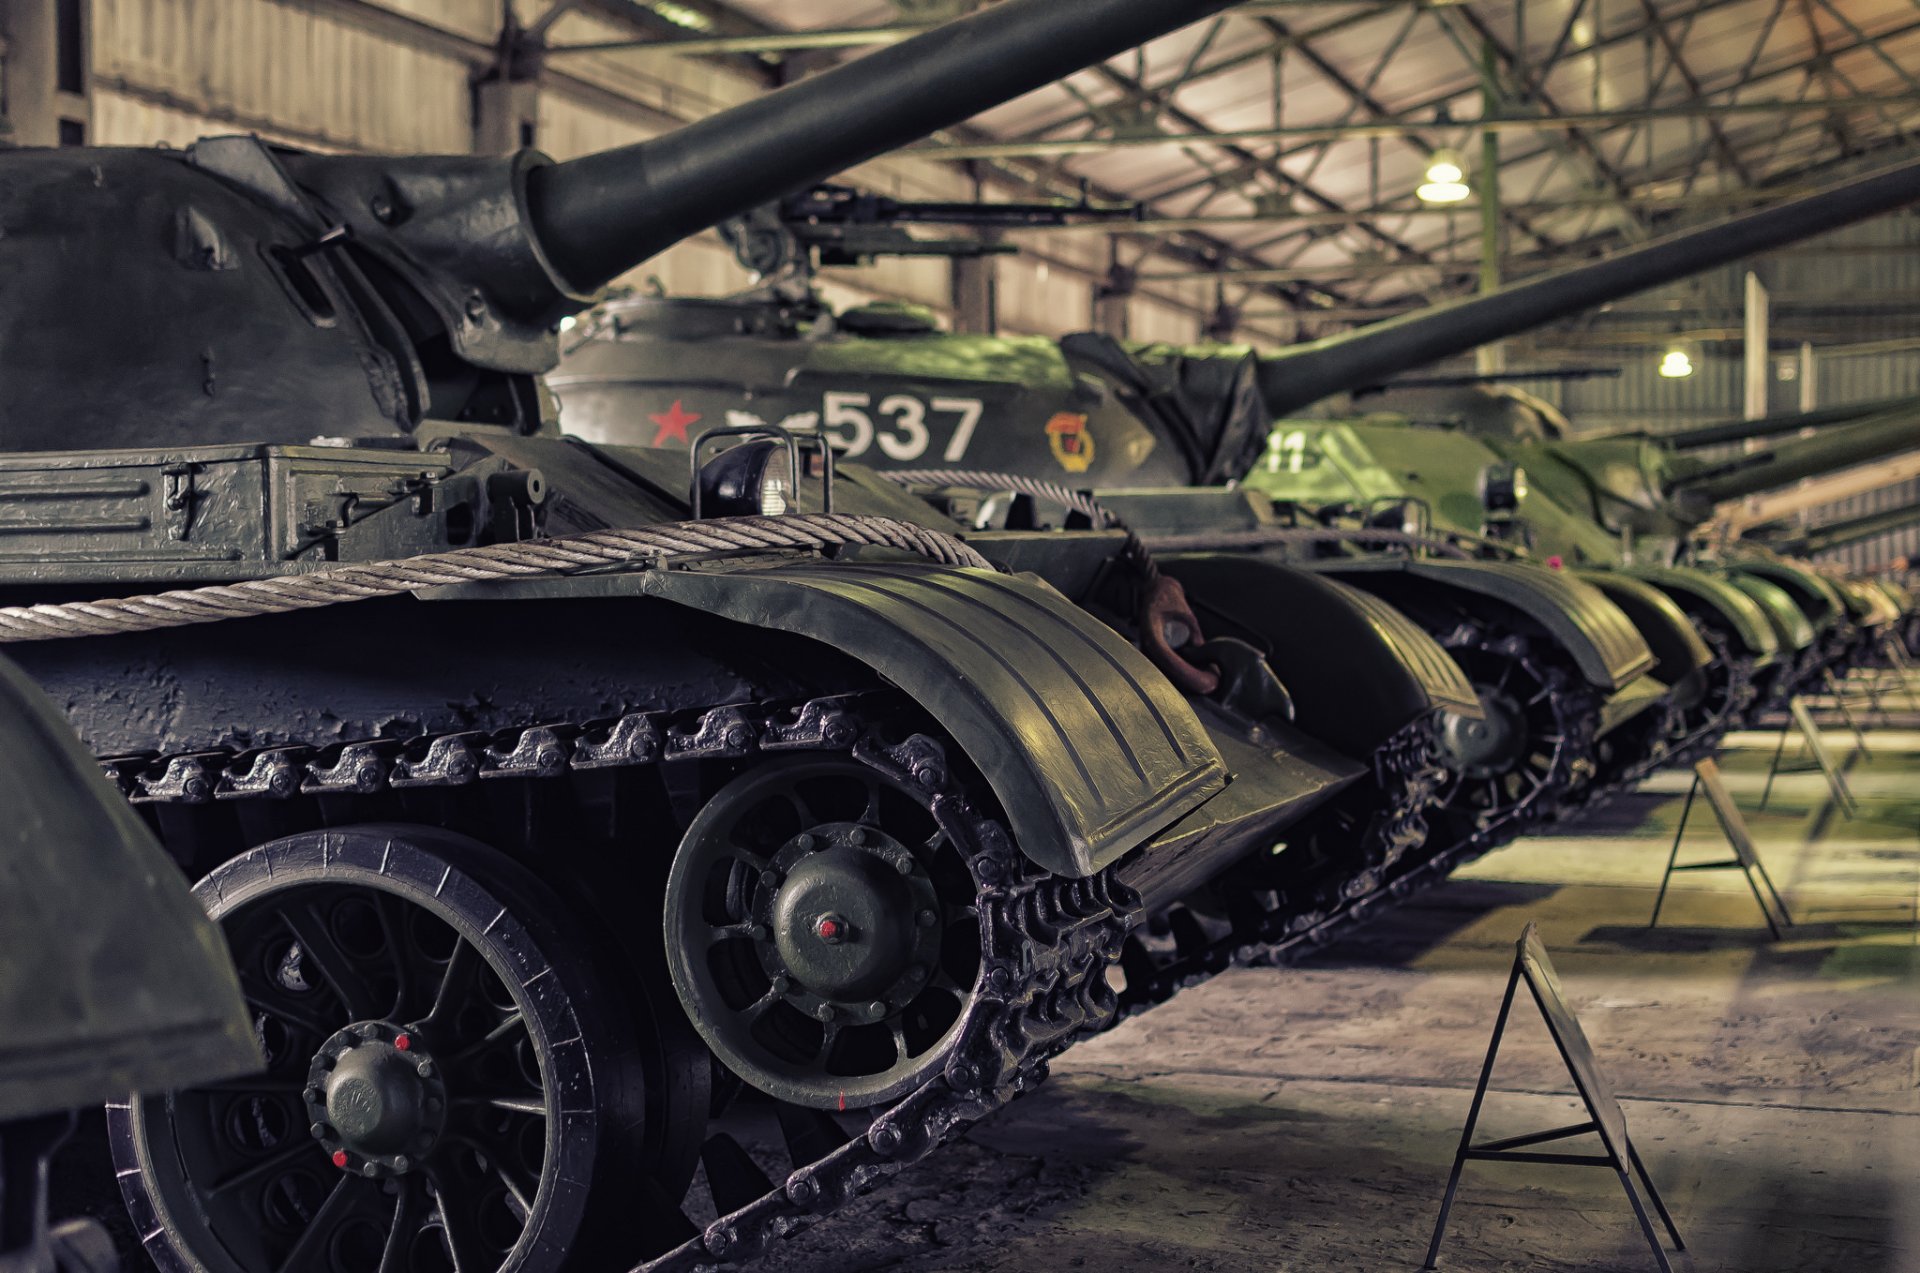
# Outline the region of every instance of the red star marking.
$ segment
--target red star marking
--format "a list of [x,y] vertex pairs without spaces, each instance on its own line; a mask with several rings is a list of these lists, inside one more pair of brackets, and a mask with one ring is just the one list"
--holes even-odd
[[700,414],[687,412],[684,408],[681,400],[676,399],[667,413],[650,413],[649,417],[659,428],[652,444],[657,447],[665,445],[671,437],[683,445],[689,445],[688,427],[704,418]]

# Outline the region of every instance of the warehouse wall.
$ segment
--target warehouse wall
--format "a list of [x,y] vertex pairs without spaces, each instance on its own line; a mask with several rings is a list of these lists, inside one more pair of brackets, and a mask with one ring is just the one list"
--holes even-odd
[[[471,148],[472,73],[487,64],[499,19],[495,0],[92,0],[95,105],[90,134],[98,144],[185,144],[204,134],[243,131],[314,149],[458,153]],[[590,53],[554,59],[539,107],[539,145],[558,159],[641,139],[763,92],[758,85],[709,61]],[[1051,334],[1091,324],[1092,282],[1105,268],[1105,242],[1099,235],[1059,235],[1039,245],[1050,259],[1002,258],[996,262],[1002,330]],[[658,256],[621,282],[684,294],[723,294],[746,288],[751,280],[710,233]],[[832,298],[843,304],[878,298],[911,300],[950,314],[950,281],[944,261],[892,260],[833,274]],[[890,158],[856,170],[856,183],[900,198],[973,198],[973,184],[954,167]],[[1197,288],[1170,285],[1131,300],[1130,327],[1146,339],[1196,340],[1208,298]],[[629,30],[574,14],[555,25],[555,43],[626,39]],[[520,0],[521,19],[529,22],[545,9],[543,0]]]
[[[1807,338],[1814,346],[1814,406],[1825,406],[1920,395],[1920,347],[1849,349],[1857,345],[1920,343],[1920,215],[1909,210],[1852,226],[1745,264],[1727,267],[1622,303],[1621,308],[1656,316],[1675,306],[1702,313],[1707,325],[1736,330],[1742,325],[1746,271],[1751,267],[1772,296],[1769,408],[1776,413],[1797,410],[1802,402],[1796,342]],[[1596,324],[1586,340],[1558,331],[1518,364],[1590,363],[1621,368],[1620,377],[1531,384],[1527,387],[1561,407],[1580,432],[1603,433],[1637,428],[1656,434],[1743,416],[1744,354],[1738,341],[1703,345],[1691,377],[1667,380],[1656,371],[1662,349],[1656,344],[1622,345],[1605,340],[1606,327]],[[1808,510],[1802,521],[1813,526],[1920,501],[1920,482],[1911,482]],[[1898,556],[1920,555],[1920,530],[1908,529],[1837,550],[1830,558],[1854,569],[1869,569]]]

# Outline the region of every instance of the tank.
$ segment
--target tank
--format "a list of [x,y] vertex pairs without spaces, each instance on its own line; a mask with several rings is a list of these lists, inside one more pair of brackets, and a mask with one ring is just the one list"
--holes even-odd
[[[1791,558],[1818,558],[1823,554],[1887,534],[1920,523],[1920,504],[1908,504],[1848,519],[1763,537],[1748,536],[1761,548]],[[1860,585],[1873,588],[1884,597],[1892,616],[1882,640],[1869,643],[1860,653],[1861,661],[1880,662],[1887,661],[1886,642],[1897,642],[1902,655],[1912,648],[1920,631],[1920,610],[1911,591],[1888,573],[1855,581]],[[1835,569],[1830,563],[1823,568],[1830,572]]]
[[[1785,560],[1770,560],[1761,571],[1748,559],[1693,550],[1693,529],[1712,515],[1717,502],[1910,449],[1920,401],[1877,404],[1861,416],[1835,411],[1814,437],[1774,442],[1729,460],[1707,461],[1640,434],[1569,440],[1570,430],[1551,407],[1513,388],[1442,397],[1409,395],[1400,401],[1427,414],[1283,421],[1248,484],[1310,507],[1352,507],[1396,499],[1413,501],[1438,528],[1520,546],[1548,564],[1588,573],[1604,568],[1649,582],[1676,603],[1714,649],[1703,710],[1726,726],[1747,710],[1766,709],[1842,668],[1863,641],[1875,642],[1812,570]],[[1769,437],[1784,431],[1772,420],[1747,423],[1752,437]],[[1738,440],[1730,427],[1717,426],[1702,437],[1718,444]],[[1508,475],[1504,496],[1490,502],[1488,479]],[[1671,565],[1683,553],[1715,579]]]
[[[1710,745],[1744,706],[1746,667],[1712,672],[1715,657],[1671,598],[1617,577],[1569,579],[1518,563],[1409,561],[1405,552],[1353,556],[1354,538],[1318,522],[1294,526],[1234,491],[1173,491],[1243,479],[1261,456],[1274,418],[1295,407],[1618,296],[1911,201],[1920,191],[1920,167],[1909,166],[1557,275],[1262,358],[1246,351],[1132,347],[1089,333],[1054,342],[938,333],[927,316],[890,304],[830,316],[786,277],[733,301],[627,298],[602,308],[571,336],[551,384],[561,397],[563,426],[583,438],[676,447],[678,413],[820,431],[846,459],[945,483],[992,487],[1003,473],[1094,488],[1104,506],[1157,548],[1209,627],[1233,631],[1280,654],[1283,609],[1249,615],[1247,599],[1277,586],[1237,574],[1250,566],[1196,560],[1212,548],[1250,549],[1271,570],[1318,574],[1389,604],[1430,635],[1448,640],[1487,694],[1512,677],[1556,690],[1494,702],[1496,725],[1456,718],[1447,735],[1449,834],[1505,837],[1618,787],[1659,764]],[[1275,665],[1295,687],[1318,683],[1327,642],[1292,645]],[[1749,627],[1767,627],[1748,599],[1722,587]],[[1390,731],[1346,740],[1354,752],[1388,746]],[[1379,506],[1368,514],[1399,527],[1401,511]],[[1366,535],[1371,548],[1392,538],[1374,527]]]
[[[562,398],[567,431],[595,441],[677,444],[650,419],[675,402],[715,420],[733,414],[813,425],[830,432],[844,457],[883,467],[947,465],[1048,475],[1088,487],[1217,485],[1245,476],[1263,455],[1272,424],[1326,398],[1380,384],[1394,376],[1604,303],[1898,208],[1920,199],[1920,164],[1907,164],[1565,270],[1262,356],[1246,348],[1128,344],[1093,332],[1053,340],[942,333],[924,311],[890,303],[828,315],[786,276],[770,278],[763,290],[730,300],[628,297],[607,304],[567,338],[565,356],[548,382]],[[918,413],[895,398],[918,400]],[[936,409],[933,395],[955,404]]]
[[[232,137],[172,150],[0,152],[0,431],[0,637],[195,888],[230,949],[266,1071],[109,1108],[115,1173],[157,1266],[279,1270],[323,1251],[339,1268],[686,1269],[749,1261],[1033,1085],[1071,1040],[1236,959],[1287,957],[1362,921],[1449,865],[1444,855],[1389,856],[1419,837],[1395,827],[1360,846],[1328,817],[1372,765],[1307,732],[1264,650],[1202,627],[1138,540],[1093,518],[1072,531],[960,530],[944,511],[790,433],[690,434],[700,453],[582,444],[558,435],[541,381],[562,319],[603,282],[680,236],[1225,6],[1188,0],[1014,0],[643,145],[575,160],[313,156]],[[1356,698],[1356,716],[1404,717],[1412,748],[1478,703],[1422,634],[1328,580],[1300,591],[1346,619],[1357,650],[1415,652]],[[1171,911],[1252,855],[1277,863],[1267,889],[1215,892],[1216,909]],[[1421,806],[1428,761],[1405,760],[1400,809]]]
[[0,1171],[0,1266],[23,1273],[51,1273],[56,1268],[106,1268],[112,1241],[98,1225],[83,1221],[47,1228],[46,1161],[71,1132],[76,1109],[181,1086],[237,1078],[258,1070],[261,1061],[226,948],[170,859],[101,773],[59,714],[22,673],[0,659],[0,739],[13,761],[3,781],[9,820],[0,837],[0,933],[7,935],[0,975]]

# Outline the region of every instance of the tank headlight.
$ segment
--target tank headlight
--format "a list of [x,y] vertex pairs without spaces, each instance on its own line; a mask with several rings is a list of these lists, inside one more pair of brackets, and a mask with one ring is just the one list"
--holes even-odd
[[[695,439],[688,454],[692,473],[691,502],[693,517],[779,516],[796,510],[798,485],[802,480],[816,475],[820,480],[820,511],[833,512],[833,462],[826,439],[818,433],[800,434],[778,427],[754,425],[710,429]],[[733,439],[732,444],[715,452],[711,445]]]
[[773,516],[788,512],[795,484],[789,448],[771,439],[746,441],[720,452],[702,465],[698,473],[700,517]]
[[1483,467],[1479,479],[1479,495],[1484,511],[1492,517],[1510,516],[1517,512],[1527,493],[1527,483],[1524,468],[1508,462],[1497,462]]

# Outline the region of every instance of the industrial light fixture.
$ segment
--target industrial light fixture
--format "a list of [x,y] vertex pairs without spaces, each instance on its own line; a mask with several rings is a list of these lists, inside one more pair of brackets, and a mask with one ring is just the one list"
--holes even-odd
[[1669,344],[1662,356],[1658,371],[1662,377],[1675,379],[1688,377],[1693,374],[1693,354],[1691,348],[1684,342],[1675,341]]
[[1416,190],[1417,197],[1423,202],[1433,204],[1447,204],[1460,202],[1468,198],[1472,192],[1466,181],[1465,162],[1457,150],[1443,146],[1432,153],[1425,174],[1425,180]]

